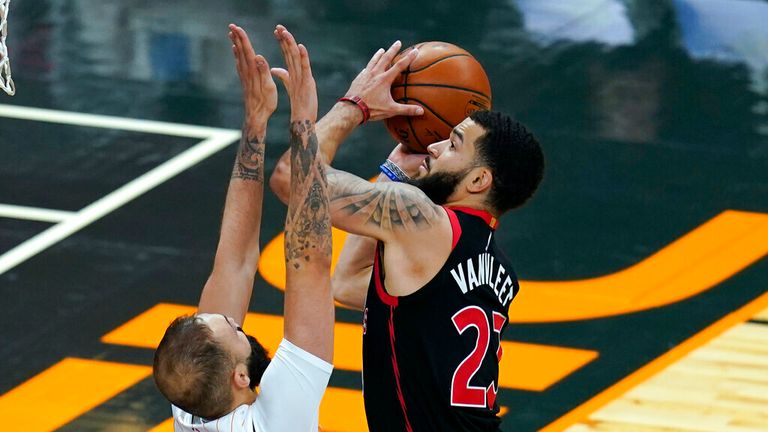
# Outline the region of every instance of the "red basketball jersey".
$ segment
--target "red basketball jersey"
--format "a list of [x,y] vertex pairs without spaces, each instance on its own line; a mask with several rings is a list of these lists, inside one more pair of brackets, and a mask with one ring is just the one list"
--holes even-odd
[[518,281],[508,260],[497,247],[494,238],[494,219],[487,213],[470,209],[447,209],[453,229],[453,248],[444,265],[433,279],[413,294],[398,297],[390,296],[384,286],[385,271],[398,271],[382,267],[383,243],[378,244],[364,312],[363,363],[363,389],[367,419],[370,431],[482,431],[499,430],[499,405],[495,402],[498,386],[498,363],[502,354],[500,339],[508,321],[509,305],[519,289]]

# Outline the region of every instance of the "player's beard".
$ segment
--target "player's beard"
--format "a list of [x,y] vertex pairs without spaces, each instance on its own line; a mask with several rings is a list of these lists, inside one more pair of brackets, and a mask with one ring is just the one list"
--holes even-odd
[[456,172],[446,172],[430,173],[422,177],[414,179],[409,179],[407,183],[417,187],[424,192],[431,201],[438,205],[443,205],[447,203],[448,199],[454,192],[458,184],[462,181],[469,171],[468,169]]
[[247,359],[246,363],[250,380],[250,386],[251,390],[255,390],[255,387],[259,385],[263,374],[270,362],[267,352],[254,336],[246,335],[251,347],[251,353]]

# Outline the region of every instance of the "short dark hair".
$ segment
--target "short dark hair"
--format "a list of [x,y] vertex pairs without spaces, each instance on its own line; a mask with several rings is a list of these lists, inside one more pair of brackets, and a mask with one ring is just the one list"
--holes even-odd
[[160,391],[170,402],[187,412],[206,419],[218,418],[228,413],[234,399],[229,379],[235,365],[232,355],[214,338],[212,330],[201,320],[194,316],[182,316],[175,319],[168,327],[163,338],[155,352],[153,366],[153,375],[156,385]]
[[477,139],[475,146],[478,159],[490,168],[493,175],[493,181],[488,200],[490,206],[500,214],[522,205],[532,196],[543,178],[544,158],[539,143],[532,133],[522,124],[504,113],[488,111],[475,111],[469,117],[484,129],[485,133]]

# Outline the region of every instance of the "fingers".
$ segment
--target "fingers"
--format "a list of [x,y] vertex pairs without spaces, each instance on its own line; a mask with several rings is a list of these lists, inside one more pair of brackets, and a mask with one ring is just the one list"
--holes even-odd
[[279,42],[281,50],[285,59],[286,69],[273,68],[272,74],[280,79],[287,88],[293,82],[299,84],[307,80],[312,79],[312,74],[308,51],[303,44],[298,44],[291,32],[287,30],[283,25],[277,25],[275,31],[275,37]]
[[270,68],[268,63],[266,59],[261,55],[256,55],[255,58],[256,65],[261,83],[263,89],[270,84],[271,79]]
[[257,69],[257,62],[256,55],[249,39],[247,35],[243,29],[239,27],[236,27],[236,34],[238,35],[240,44],[240,48],[242,52],[242,56],[241,61],[247,62],[246,63],[249,73],[256,73]]
[[235,60],[235,62],[236,70],[241,80],[243,76],[242,71],[242,67],[239,60],[239,53],[237,48],[234,44],[232,47],[233,56]]
[[374,54],[370,60],[366,67],[367,70],[370,70],[374,68],[380,59],[381,57],[385,52],[384,48],[379,48]]
[[421,105],[405,104],[397,104],[397,110],[398,115],[413,116],[418,116],[424,114],[424,109]]
[[414,48],[405,55],[400,59],[386,72],[387,78],[393,80],[401,73],[417,58],[418,54],[418,49]]
[[241,63],[241,64],[245,64],[245,58],[244,39],[247,40],[247,37],[242,29],[232,23],[230,26],[230,31],[231,39],[237,51],[238,59]]
[[279,44],[280,49],[287,67],[288,66],[290,54],[289,55],[288,44],[285,38],[284,32],[286,31],[285,27],[281,25],[277,25],[274,34]]
[[289,89],[290,77],[289,73],[286,69],[280,68],[271,68],[270,72],[273,76],[278,78],[286,89]]
[[293,72],[295,74],[301,66],[301,57],[297,43],[295,39],[291,33],[287,30],[283,32],[285,43],[286,43],[289,56],[286,60],[289,72]]
[[231,23],[229,27],[230,31],[229,35],[231,40],[233,43],[233,53],[235,57],[237,70],[241,79],[246,78],[252,74],[256,74],[256,60],[254,51],[248,39],[247,35],[243,29]]
[[308,52],[306,48],[303,44],[298,44],[299,55],[300,53],[301,69],[303,74],[303,78],[311,78],[312,76],[311,66]]
[[288,71],[291,75],[295,74],[297,68],[301,63],[299,50],[294,37],[283,25],[277,25],[275,31],[275,35],[279,42],[280,46],[286,65]]
[[393,149],[392,153],[399,152],[405,153],[409,153],[408,148],[403,145],[402,143],[398,143],[394,149]]
[[397,40],[384,52],[375,66],[375,68],[381,71],[387,70],[392,61],[398,53],[402,45],[401,41]]
[[236,70],[241,81],[246,75],[244,69],[244,63],[242,59],[242,51],[240,47],[240,43],[238,37],[230,30],[229,37],[233,44],[232,46],[232,50],[235,61]]
[[236,26],[235,27],[236,34],[240,37],[239,38],[245,54],[247,55],[255,52],[249,39],[245,30],[240,27]]
[[275,30],[275,34],[278,40],[280,40],[282,36],[281,37],[282,32],[287,30],[286,27],[280,24],[277,24]]

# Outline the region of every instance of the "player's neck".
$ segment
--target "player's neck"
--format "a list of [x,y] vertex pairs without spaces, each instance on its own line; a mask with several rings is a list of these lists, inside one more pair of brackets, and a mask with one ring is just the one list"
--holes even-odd
[[460,207],[469,208],[482,211],[487,212],[495,217],[499,217],[494,210],[487,205],[485,194],[469,194],[471,195],[466,195],[460,198],[450,199],[446,202],[445,207]]
[[249,389],[242,389],[239,391],[235,391],[233,396],[233,403],[231,407],[230,412],[234,410],[238,407],[245,404],[249,405],[254,403],[256,399],[257,394]]

